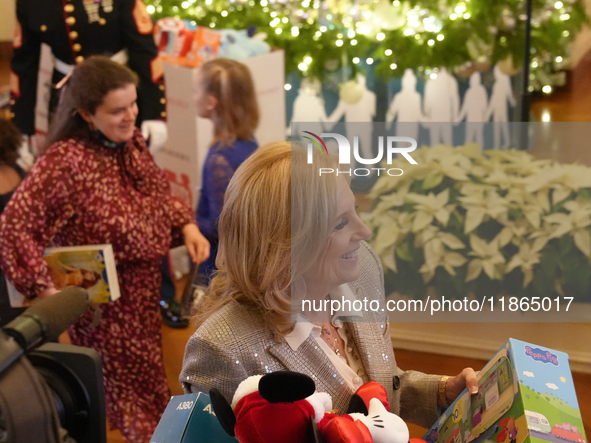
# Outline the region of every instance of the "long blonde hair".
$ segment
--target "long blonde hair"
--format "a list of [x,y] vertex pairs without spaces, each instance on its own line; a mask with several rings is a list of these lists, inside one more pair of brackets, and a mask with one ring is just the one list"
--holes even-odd
[[279,338],[292,330],[294,324],[291,318],[293,284],[302,281],[302,277],[324,250],[336,211],[338,182],[335,174],[319,176],[319,167],[336,168],[336,159],[316,151],[313,155],[313,164],[306,164],[306,150],[292,148],[289,142],[277,142],[263,146],[256,151],[237,169],[227,189],[218,228],[220,241],[216,263],[218,270],[210,285],[210,292],[197,318],[197,323],[201,324],[216,310],[232,300],[254,307],[260,311],[268,328]]
[[207,94],[213,96],[217,101],[217,105],[212,114],[211,119],[214,125],[214,141],[230,145],[236,139],[248,140],[252,139],[259,122],[259,113],[254,84],[250,72],[246,66],[236,61],[222,58],[218,58],[205,63],[200,68],[202,86]]

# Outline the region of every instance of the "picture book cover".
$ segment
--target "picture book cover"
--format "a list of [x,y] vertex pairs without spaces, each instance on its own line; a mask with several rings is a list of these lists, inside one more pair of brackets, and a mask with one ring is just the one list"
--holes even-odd
[[[90,245],[47,248],[44,253],[44,258],[49,265],[56,289],[61,290],[68,286],[78,286],[87,290],[92,303],[107,303],[121,297],[112,245],[108,244],[101,245]],[[11,283],[7,280],[10,303],[12,307],[27,307],[36,301],[27,299],[14,288]]]

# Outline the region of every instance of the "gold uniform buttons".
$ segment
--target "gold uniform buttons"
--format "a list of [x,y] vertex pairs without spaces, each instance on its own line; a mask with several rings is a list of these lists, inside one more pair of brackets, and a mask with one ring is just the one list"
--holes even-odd
[[77,64],[82,63],[84,61],[84,57],[82,56],[77,56],[75,60]]
[[165,104],[166,103],[166,99],[165,98],[161,98],[160,101],[161,104]]
[[165,88],[164,85],[159,85],[159,89],[162,90],[166,89]]
[[72,46],[72,47],[75,52],[80,52],[81,50],[81,45],[77,43]]
[[71,31],[69,34],[69,38],[72,40],[74,40],[78,38],[78,33],[75,31]]
[[40,28],[41,31],[44,32],[47,30],[47,26],[45,25],[41,25]]
[[160,113],[161,117],[166,117],[166,112],[164,111]]
[[70,13],[74,11],[74,5],[70,4],[66,4],[64,7],[65,12]]
[[75,24],[76,22],[76,18],[71,16],[66,18],[66,23],[71,26]]
[[101,17],[99,20],[99,24],[104,26],[106,23],[106,19],[105,19]]

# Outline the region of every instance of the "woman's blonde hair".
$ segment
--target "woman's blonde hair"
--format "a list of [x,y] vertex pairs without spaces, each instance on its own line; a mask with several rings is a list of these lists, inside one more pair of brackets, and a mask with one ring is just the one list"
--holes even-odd
[[313,264],[323,251],[335,216],[337,201],[337,177],[333,174],[320,176],[319,168],[336,168],[336,159],[316,151],[312,153],[313,163],[307,164],[307,151],[301,148],[292,148],[290,142],[277,142],[263,146],[256,151],[238,168],[227,189],[223,208],[219,222],[219,246],[216,264],[218,270],[210,285],[210,292],[197,318],[199,325],[213,312],[232,300],[260,309],[267,326],[279,337],[291,331],[294,325],[291,314],[294,285],[302,281],[302,276]]
[[249,69],[244,65],[236,61],[222,58],[218,58],[205,63],[200,67],[201,77],[201,86],[207,94],[213,96],[217,101],[217,105],[212,114],[211,119],[214,125],[214,141],[230,144],[236,139],[248,140],[252,139],[259,122],[259,114],[254,85]]

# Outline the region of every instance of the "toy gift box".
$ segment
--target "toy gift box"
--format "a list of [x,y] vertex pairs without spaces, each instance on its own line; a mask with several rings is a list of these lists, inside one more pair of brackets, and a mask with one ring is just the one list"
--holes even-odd
[[206,27],[199,26],[188,20],[167,17],[159,20],[156,23],[154,34],[155,42],[163,61],[182,66],[193,67],[197,67],[203,63],[216,57],[217,55],[221,40],[221,34]]
[[227,435],[214,414],[209,395],[203,393],[194,393],[184,395],[172,396],[149,443],[207,443],[211,442],[224,443],[237,443],[236,439]]
[[584,428],[578,405],[567,354],[513,339],[509,340],[479,373],[479,393],[471,396],[466,389],[423,437],[429,443],[523,443],[553,442],[558,443],[586,443]]

